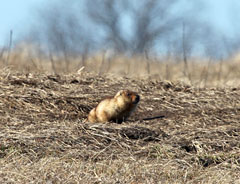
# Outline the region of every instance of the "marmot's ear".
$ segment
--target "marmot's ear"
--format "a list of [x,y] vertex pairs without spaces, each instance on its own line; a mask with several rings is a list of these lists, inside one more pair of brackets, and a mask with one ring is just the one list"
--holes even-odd
[[118,96],[119,96],[123,94],[123,90],[122,90],[118,91],[119,92],[115,95]]

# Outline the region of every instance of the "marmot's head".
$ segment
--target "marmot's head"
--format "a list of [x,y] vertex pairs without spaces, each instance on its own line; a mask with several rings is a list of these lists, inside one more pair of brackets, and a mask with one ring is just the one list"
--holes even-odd
[[115,96],[114,98],[120,98],[125,102],[123,103],[130,104],[137,104],[140,100],[140,96],[136,93],[132,91],[128,90],[120,90]]

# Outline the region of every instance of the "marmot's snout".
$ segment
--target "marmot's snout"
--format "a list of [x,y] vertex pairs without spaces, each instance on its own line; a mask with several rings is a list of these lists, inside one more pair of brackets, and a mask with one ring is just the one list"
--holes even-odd
[[133,99],[133,104],[137,104],[140,100],[140,96],[138,95],[136,95],[134,101]]

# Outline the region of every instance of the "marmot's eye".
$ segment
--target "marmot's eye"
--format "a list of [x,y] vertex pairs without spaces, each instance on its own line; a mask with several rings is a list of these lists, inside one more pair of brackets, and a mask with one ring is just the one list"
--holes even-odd
[[127,93],[127,96],[130,97],[132,95],[129,93]]

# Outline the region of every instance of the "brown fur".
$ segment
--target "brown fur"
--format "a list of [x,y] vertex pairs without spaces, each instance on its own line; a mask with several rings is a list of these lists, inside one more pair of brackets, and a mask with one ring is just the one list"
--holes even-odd
[[91,110],[88,116],[88,121],[93,123],[98,122],[106,122],[113,121],[119,123],[121,123],[127,119],[134,110],[140,100],[140,98],[138,94],[134,92],[127,90],[120,90],[114,97],[105,99],[100,102],[97,106],[97,107]]

